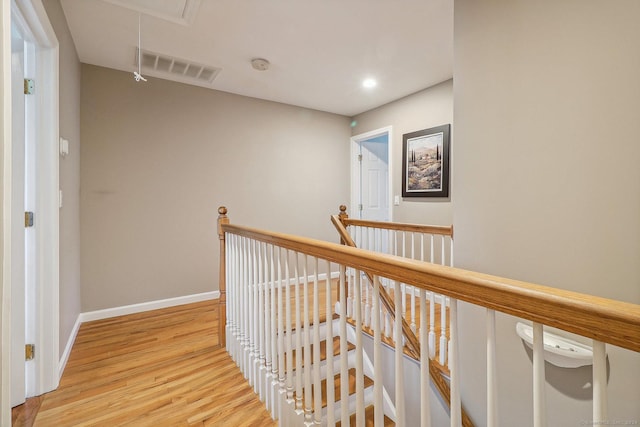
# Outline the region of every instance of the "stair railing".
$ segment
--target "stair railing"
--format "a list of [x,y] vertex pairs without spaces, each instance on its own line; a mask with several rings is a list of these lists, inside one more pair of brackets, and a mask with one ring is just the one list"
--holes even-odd
[[[260,230],[228,223],[225,208],[219,208],[219,226],[224,274],[221,280],[220,320],[225,323],[226,348],[281,425],[334,425],[337,420],[344,426],[350,425],[352,411],[359,426],[367,413],[365,406],[372,399],[375,425],[383,425],[385,415],[400,426],[417,425],[404,410],[402,340],[396,340],[395,373],[397,390],[392,406],[384,388],[381,348],[382,319],[373,313],[372,325],[374,340],[373,360],[369,361],[362,344],[363,332],[347,324],[346,269],[355,269],[356,282],[361,282],[363,273],[371,275],[374,285],[372,303],[377,304],[382,281],[393,283],[393,296],[397,318],[402,317],[401,283],[420,289],[420,306],[425,306],[426,292],[439,293],[449,298],[451,322],[449,365],[453,386],[459,377],[457,358],[456,308],[458,300],[486,308],[490,319],[495,310],[533,322],[533,425],[541,427],[545,422],[543,325],[547,325],[592,339],[594,351],[593,376],[593,424],[601,424],[607,421],[606,344],[640,352],[640,305],[632,304],[524,282],[369,251],[312,239]],[[488,326],[488,408],[497,407],[495,384],[495,339]],[[421,401],[428,404],[419,419],[419,426],[429,425],[428,376],[423,370],[420,376]],[[326,337],[328,355],[334,339],[339,340],[340,351],[331,362],[319,360],[320,334]],[[451,401],[451,426],[461,426],[460,403]],[[331,322],[336,286],[339,290],[339,318]],[[355,322],[362,326],[362,302],[356,297]],[[350,398],[350,388],[345,379],[353,368],[355,399]],[[326,396],[326,408],[321,409],[317,402],[317,395]],[[340,385],[330,371],[335,365],[341,376]],[[401,323],[395,322],[396,336],[402,335]],[[487,425],[495,425],[496,413],[488,417]],[[373,379],[373,386],[365,385],[365,376]],[[320,325],[323,314],[327,321]],[[355,350],[348,349],[355,342]],[[332,398],[329,390],[336,390]]]
[[[350,218],[347,213],[345,205],[340,205],[340,214],[331,216],[331,220],[339,235],[342,244],[369,250],[442,265],[453,266],[453,227],[363,220]],[[420,362],[423,368],[427,369],[436,388],[445,402],[450,405],[452,400],[459,401],[459,395],[451,395],[451,388],[441,375],[448,374],[448,340],[447,331],[449,327],[447,320],[448,302],[444,295],[421,291],[418,288],[401,283],[400,287],[402,306],[400,313],[401,336],[406,345],[405,352],[411,357]],[[387,325],[395,324],[397,310],[389,294],[390,283],[380,288],[380,296]],[[348,302],[352,303],[358,294],[350,284],[355,282],[352,273],[347,283]],[[472,427],[473,423],[463,407],[460,414],[463,427]],[[360,297],[365,303],[365,310],[369,310],[371,297],[368,286]],[[385,338],[393,344],[397,334],[389,334],[391,327],[385,327]],[[419,344],[428,340],[428,353],[423,354]],[[373,286],[373,277],[367,273],[368,285]],[[438,304],[440,310],[439,323],[436,318],[436,308]],[[365,327],[370,325],[365,315]],[[436,346],[436,336],[440,338]],[[453,390],[459,390],[454,384]],[[415,324],[418,318],[419,325]]]

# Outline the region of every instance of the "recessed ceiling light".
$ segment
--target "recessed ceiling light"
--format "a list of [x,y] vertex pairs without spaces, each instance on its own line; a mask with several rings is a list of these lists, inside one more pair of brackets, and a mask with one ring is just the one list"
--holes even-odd
[[377,84],[376,80],[372,78],[368,78],[364,80],[362,84],[364,88],[372,88],[376,86]]

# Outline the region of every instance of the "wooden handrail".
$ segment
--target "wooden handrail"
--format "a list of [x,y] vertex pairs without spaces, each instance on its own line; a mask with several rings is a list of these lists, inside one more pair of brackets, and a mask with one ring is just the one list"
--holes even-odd
[[221,227],[224,232],[231,233],[286,248],[387,278],[473,304],[536,322],[634,351],[640,351],[640,305],[494,276],[451,267],[436,265],[318,240],[223,223]]
[[453,226],[441,226],[427,225],[407,223],[389,222],[355,219],[349,218],[346,214],[346,206],[341,204],[338,217],[345,227],[352,225],[366,227],[383,229],[399,231],[414,232],[429,234],[449,236],[453,237]]

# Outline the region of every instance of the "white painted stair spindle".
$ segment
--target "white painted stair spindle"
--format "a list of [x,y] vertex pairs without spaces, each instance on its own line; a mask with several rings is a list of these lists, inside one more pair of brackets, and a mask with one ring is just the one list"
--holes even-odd
[[305,422],[310,423],[312,419],[312,372],[311,359],[312,355],[311,348],[310,308],[309,304],[308,261],[308,257],[305,253],[303,256],[303,310],[301,314],[304,319],[303,342],[304,348],[302,354],[304,368],[303,366],[304,398],[304,406]]
[[[449,357],[450,381],[450,397],[451,427],[462,427],[460,384],[459,359],[458,348],[458,336],[457,299],[451,298],[449,303],[450,315],[450,343],[451,345]],[[446,296],[442,295],[443,302]],[[444,323],[442,327],[444,329]]]
[[296,362],[294,379],[295,377],[295,389],[296,411],[303,411],[303,386],[302,363],[303,359],[302,352],[302,325],[301,318],[302,314],[300,304],[300,288],[301,284],[299,270],[299,254],[294,251],[294,270],[295,290],[294,294],[295,302],[295,358]]
[[487,427],[498,427],[498,422],[497,369],[496,352],[495,316],[495,311],[488,309],[486,317],[487,339],[487,419]]
[[345,291],[346,283],[345,284],[346,271],[345,266],[340,265],[340,283],[339,287],[340,315],[339,325],[340,335],[340,376],[341,380],[340,384],[341,416],[341,426],[349,426],[349,412],[347,403],[349,394],[347,377],[348,379],[348,361],[347,355],[348,351],[347,332],[347,313],[346,306],[347,300]]
[[533,326],[533,403],[534,427],[546,427],[545,388],[545,370],[543,330],[543,325],[534,321]]
[[405,417],[404,376],[404,368],[403,364],[404,356],[402,326],[402,302],[400,299],[402,294],[401,289],[401,282],[395,281],[394,297],[395,301],[395,360],[395,381],[396,397],[395,401],[396,411],[396,425],[402,427],[406,426]]
[[429,349],[427,321],[427,310],[426,306],[427,300],[427,295],[424,289],[419,289],[420,309],[420,326],[419,331],[421,348],[420,351],[420,402],[421,416],[420,427],[431,427],[430,401],[429,396],[430,392],[429,353]]
[[[319,291],[318,262],[318,258],[314,257],[313,262],[313,325],[313,378],[314,402],[313,404],[315,409],[314,414],[314,424],[319,425],[321,420],[321,387],[320,366],[321,362],[320,341],[320,318],[319,313],[321,305],[319,298]],[[329,341],[326,341],[326,349],[328,353],[330,349]],[[330,325],[328,317],[326,326]],[[326,276],[330,276],[329,271]]]
[[327,275],[325,287],[326,289],[326,298],[325,298],[327,322],[326,342],[327,347],[326,368],[326,382],[327,404],[326,415],[327,413],[327,425],[331,426],[335,425],[335,400],[334,377],[333,339],[334,334],[333,329],[332,315],[334,311],[333,307],[332,298],[333,291],[331,284],[331,263],[327,260]]
[[603,423],[608,420],[607,374],[606,361],[606,344],[603,342],[594,340],[593,343],[593,424]]
[[374,422],[377,427],[383,425],[384,418],[383,403],[383,373],[382,350],[382,341],[381,337],[382,333],[380,298],[380,280],[379,276],[374,276],[373,302],[373,308],[372,319],[374,334]]
[[285,327],[286,331],[285,340],[285,347],[286,355],[285,359],[286,363],[286,398],[288,402],[293,402],[294,395],[293,374],[294,376],[293,359],[292,321],[291,302],[291,294],[290,290],[291,286],[290,260],[291,254],[288,249],[285,249],[285,321]]
[[[364,379],[363,340],[362,329],[363,325],[362,318],[362,298],[358,297],[355,301],[355,319],[356,327],[355,326],[356,341],[356,423],[357,427],[364,427],[365,410],[364,399]],[[354,284],[355,288],[355,293],[357,296],[361,296],[362,281],[363,272],[357,270],[357,278]]]

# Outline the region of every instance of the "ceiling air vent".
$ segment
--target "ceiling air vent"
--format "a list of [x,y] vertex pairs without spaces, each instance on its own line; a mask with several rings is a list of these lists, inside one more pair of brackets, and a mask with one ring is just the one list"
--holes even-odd
[[[142,49],[141,54],[142,70],[158,77],[199,85],[211,84],[221,69],[214,67],[199,64],[186,60],[152,52]],[[134,65],[138,66],[138,48],[135,53]]]
[[157,0],[103,0],[116,5],[122,7],[172,22],[187,26],[193,24],[202,0],[165,0],[161,1]]

